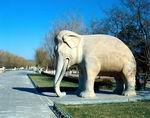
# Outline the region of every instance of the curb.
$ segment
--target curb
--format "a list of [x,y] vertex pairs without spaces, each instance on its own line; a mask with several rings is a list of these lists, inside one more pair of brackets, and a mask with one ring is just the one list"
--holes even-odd
[[65,111],[61,108],[55,103],[54,104],[54,105],[52,109],[55,114],[58,118],[73,118],[69,113]]
[[[55,103],[54,103],[52,107],[50,108],[56,116],[58,118],[74,118],[67,112],[66,112]],[[39,88],[33,81],[28,74],[27,75],[35,89],[36,89],[37,93],[41,94],[39,92]]]
[[40,88],[36,85],[35,84],[31,78],[30,77],[28,73],[27,75],[31,82],[34,87],[37,91],[38,93],[38,88]]

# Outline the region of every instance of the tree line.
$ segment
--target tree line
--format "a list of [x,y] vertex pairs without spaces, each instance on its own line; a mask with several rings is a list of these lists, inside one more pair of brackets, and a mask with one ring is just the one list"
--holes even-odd
[[0,67],[12,68],[17,67],[15,68],[30,66],[35,65],[33,61],[27,60],[22,57],[20,57],[16,55],[9,53],[10,52],[0,50]]
[[[82,16],[78,14],[74,13],[69,13],[65,16],[61,17],[55,21],[52,27],[46,35],[43,41],[43,45],[38,49],[35,52],[35,58],[37,65],[46,66],[48,65],[52,69],[55,61],[54,56],[54,45],[55,47],[54,39],[58,32],[65,29],[66,30],[70,30],[76,32],[80,34],[106,34],[111,35],[117,37],[123,41],[132,51],[136,59],[137,63],[137,68],[138,72],[141,71],[145,73],[150,74],[150,1],[148,0],[120,0],[120,5],[116,6],[114,6],[111,8],[106,10],[102,10],[105,12],[105,16],[103,19],[93,18],[91,19],[90,23],[86,24]],[[99,11],[97,11],[97,16],[99,13]],[[38,53],[41,53],[42,51],[43,55]]]

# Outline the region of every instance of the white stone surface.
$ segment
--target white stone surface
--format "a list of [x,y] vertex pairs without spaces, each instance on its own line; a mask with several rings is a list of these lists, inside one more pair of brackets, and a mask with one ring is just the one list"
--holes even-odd
[[93,104],[110,103],[115,103],[130,102],[134,102],[142,100],[150,100],[150,91],[139,91],[137,92],[137,96],[133,97],[126,96],[113,94],[113,92],[108,90],[102,90],[97,93],[96,94],[96,98],[91,99],[85,98],[87,99],[79,97],[71,93],[67,93],[67,95],[63,97],[57,97],[55,93],[45,92],[43,92],[44,95],[49,96],[49,99],[56,103],[58,103],[68,105],[89,104]]

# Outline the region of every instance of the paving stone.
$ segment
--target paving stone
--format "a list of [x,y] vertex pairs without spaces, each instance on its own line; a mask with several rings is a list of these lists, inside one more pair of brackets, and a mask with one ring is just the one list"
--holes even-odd
[[38,94],[28,77],[27,74],[27,73],[31,73],[28,71],[11,71],[7,72],[0,74],[0,118],[56,118],[55,114],[51,111],[50,106],[54,105],[53,104],[53,102],[49,100],[47,100],[47,98]]

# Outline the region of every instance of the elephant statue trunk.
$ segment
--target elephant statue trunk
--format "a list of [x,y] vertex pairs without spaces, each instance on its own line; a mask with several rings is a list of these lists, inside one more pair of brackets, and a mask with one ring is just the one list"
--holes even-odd
[[60,84],[63,77],[66,71],[67,66],[69,61],[68,59],[62,60],[64,59],[59,57],[58,60],[56,72],[55,77],[54,85],[55,91],[57,95],[57,96],[62,97],[66,95],[66,93],[65,92],[61,92],[60,89]]

